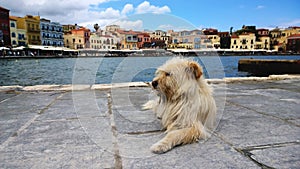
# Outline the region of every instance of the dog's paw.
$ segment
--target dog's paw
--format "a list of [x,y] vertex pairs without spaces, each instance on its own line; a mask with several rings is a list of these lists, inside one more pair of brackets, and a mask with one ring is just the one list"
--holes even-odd
[[148,102],[142,105],[142,110],[149,110],[153,108],[155,104],[155,101],[153,100],[149,100]]
[[159,142],[151,146],[150,150],[154,153],[155,153],[159,154],[164,153],[170,150],[171,148],[173,148],[168,145],[167,145]]

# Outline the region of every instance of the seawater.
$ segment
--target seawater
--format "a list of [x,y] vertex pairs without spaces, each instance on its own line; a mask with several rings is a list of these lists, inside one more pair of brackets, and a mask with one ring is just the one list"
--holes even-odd
[[[13,85],[19,85],[24,86],[33,85],[56,84],[98,84],[143,81],[151,81],[154,76],[156,68],[161,65],[171,57],[120,57],[98,58],[63,58],[23,59],[22,58],[18,59],[0,59],[0,86]],[[295,59],[300,60],[300,55],[292,56],[224,56],[220,57],[216,56],[196,57],[189,57],[200,63],[204,69],[206,78],[240,77],[251,76],[246,72],[238,72],[238,60],[245,58],[262,59],[286,59],[290,60]]]

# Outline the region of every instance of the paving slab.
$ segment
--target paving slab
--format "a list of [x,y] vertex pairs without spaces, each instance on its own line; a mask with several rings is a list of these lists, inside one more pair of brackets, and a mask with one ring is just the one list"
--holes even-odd
[[300,118],[299,114],[300,92],[300,78],[276,77],[272,78],[236,79],[210,81],[215,93],[218,110],[217,120],[218,124],[214,134],[207,140],[201,140],[197,143],[176,147],[172,150],[163,154],[154,154],[149,150],[150,146],[165,136],[165,132],[161,130],[160,122],[151,110],[143,111],[141,105],[156,96],[148,86],[143,83],[112,85],[77,86],[74,91],[70,85],[57,86],[13,87],[0,87],[0,168],[298,168],[300,164]]

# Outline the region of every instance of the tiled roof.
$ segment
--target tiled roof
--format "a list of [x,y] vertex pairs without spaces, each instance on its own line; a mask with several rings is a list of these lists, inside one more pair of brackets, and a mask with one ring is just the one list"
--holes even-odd
[[296,39],[300,38],[300,34],[296,34],[289,36],[288,39]]

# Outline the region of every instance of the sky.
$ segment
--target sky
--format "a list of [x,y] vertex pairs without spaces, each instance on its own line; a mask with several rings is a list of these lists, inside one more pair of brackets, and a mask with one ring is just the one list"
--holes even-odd
[[10,15],[16,16],[35,15],[39,15],[43,18],[49,19],[54,22],[59,22],[62,24],[76,24],[93,29],[93,24],[98,23],[102,29],[107,25],[113,24],[117,24],[126,29],[141,30],[154,30],[158,29],[163,30],[167,30],[172,29],[177,31],[191,29],[215,28],[221,31],[229,31],[232,26],[234,31],[240,29],[244,25],[254,25],[258,28],[266,28],[271,29],[276,27],[283,28],[291,26],[300,26],[300,0],[287,0],[283,1],[275,0],[217,0],[213,1],[205,0],[0,0],[0,6],[10,10]]

